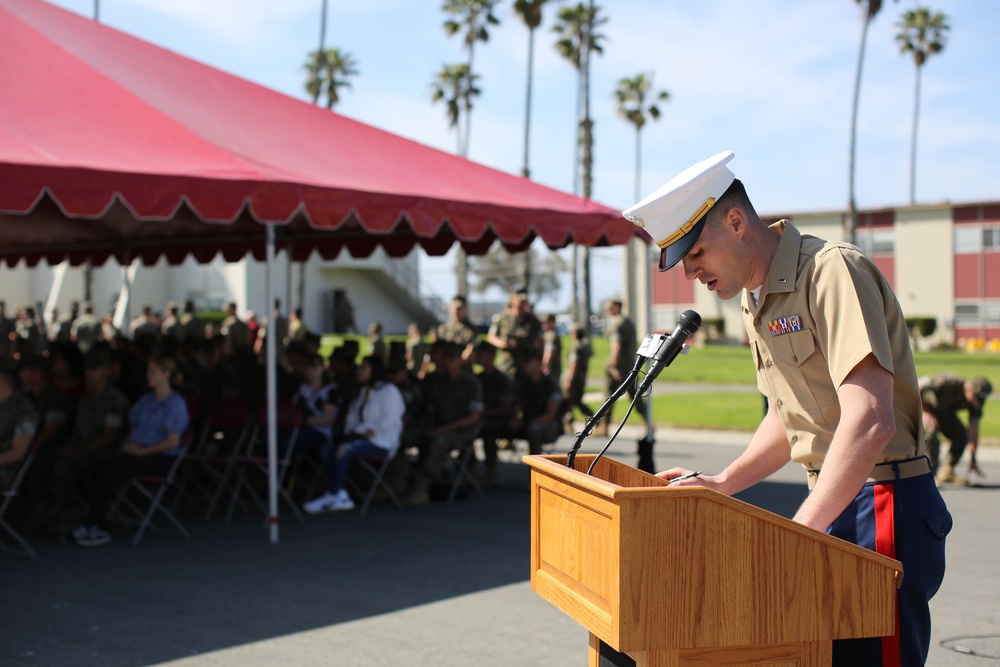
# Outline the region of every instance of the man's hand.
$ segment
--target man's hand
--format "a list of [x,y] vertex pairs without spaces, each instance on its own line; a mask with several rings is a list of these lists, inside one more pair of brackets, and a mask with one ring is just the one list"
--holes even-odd
[[932,432],[938,430],[939,422],[937,418],[931,413],[927,411],[923,411],[922,416],[923,426],[925,431]]
[[982,472],[977,463],[974,459],[969,461],[968,474],[971,478],[972,473],[974,473],[981,477],[986,477],[986,475]]

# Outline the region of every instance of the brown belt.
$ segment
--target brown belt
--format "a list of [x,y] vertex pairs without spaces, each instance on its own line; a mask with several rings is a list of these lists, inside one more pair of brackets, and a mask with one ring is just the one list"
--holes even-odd
[[[922,456],[917,458],[900,461],[888,462],[876,465],[871,474],[867,479],[865,483],[878,483],[911,478],[931,473],[931,467],[927,456]],[[816,470],[808,470],[808,487],[812,491],[818,478],[820,471]]]

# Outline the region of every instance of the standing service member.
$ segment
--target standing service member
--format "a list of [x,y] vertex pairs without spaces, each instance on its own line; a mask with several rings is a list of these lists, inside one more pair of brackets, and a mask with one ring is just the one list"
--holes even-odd
[[[734,155],[727,150],[686,170],[645,199],[624,212],[626,218],[644,227],[661,249],[659,268],[663,272],[681,262],[687,279],[699,281],[724,300],[742,294],[742,312],[760,388],[771,406],[743,454],[720,473],[679,482],[675,486],[702,486],[732,495],[760,482],[793,459],[806,469],[810,491],[793,520],[900,560],[906,571],[898,596],[897,633],[891,637],[834,641],[833,665],[856,667],[925,664],[930,640],[929,601],[943,581],[946,537],[953,523],[934,481],[921,439],[921,401],[903,313],[887,281],[867,256],[854,246],[803,235],[786,219],[766,226],[754,210],[743,185],[726,166]],[[659,473],[670,480],[689,471],[676,468]]]

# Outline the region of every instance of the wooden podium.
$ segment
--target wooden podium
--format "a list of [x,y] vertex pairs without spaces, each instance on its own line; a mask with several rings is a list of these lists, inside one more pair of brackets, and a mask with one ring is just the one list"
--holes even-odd
[[599,667],[601,642],[631,657],[639,667],[753,665],[782,666],[831,665],[832,639],[893,635],[895,629],[896,589],[903,575],[901,563],[845,541],[811,529],[751,505],[704,488],[672,488],[663,480],[606,457],[599,460],[592,476],[585,475],[594,455],[579,455],[573,470],[564,466],[565,456],[528,456],[523,459],[531,468],[531,585],[535,591],[590,631],[589,667]]

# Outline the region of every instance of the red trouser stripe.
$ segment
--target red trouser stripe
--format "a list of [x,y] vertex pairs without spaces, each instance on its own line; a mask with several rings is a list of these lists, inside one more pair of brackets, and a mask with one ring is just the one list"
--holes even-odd
[[[874,484],[875,523],[875,552],[892,558],[896,558],[894,514],[894,484]],[[900,627],[898,597],[895,612],[895,635],[882,638],[882,649],[883,667],[900,667]]]

